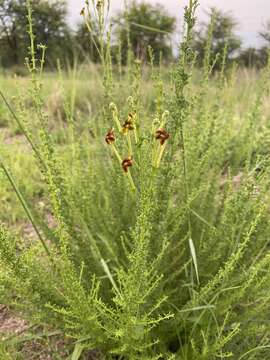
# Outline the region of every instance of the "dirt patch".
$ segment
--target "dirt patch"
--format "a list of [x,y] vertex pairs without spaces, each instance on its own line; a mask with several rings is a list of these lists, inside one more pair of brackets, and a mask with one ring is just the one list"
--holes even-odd
[[[42,335],[42,329],[38,328],[31,328],[27,322],[13,314],[8,307],[4,305],[0,305],[0,341],[9,339],[16,338],[16,350],[14,349],[15,353],[18,352],[24,359],[31,360],[44,360],[67,359],[74,346],[70,341],[63,339],[62,335],[55,332],[48,332],[47,336]],[[100,360],[103,358],[101,352],[97,350],[94,350],[84,354],[83,360]],[[31,333],[33,333],[36,339],[31,338]],[[30,335],[29,339],[26,337]]]
[[12,314],[6,306],[2,305],[0,305],[0,336],[3,340],[4,339],[12,335],[18,335],[22,333],[27,330],[28,326],[26,322],[26,321],[23,320]]

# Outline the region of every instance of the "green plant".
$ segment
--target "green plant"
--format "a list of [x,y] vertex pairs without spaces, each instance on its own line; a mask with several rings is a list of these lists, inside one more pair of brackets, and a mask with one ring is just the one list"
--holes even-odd
[[[34,11],[33,16],[33,21],[36,29],[37,43],[45,42],[48,47],[48,61],[51,67],[55,69],[56,61],[59,57],[64,61],[71,58],[73,41],[70,29],[66,21],[67,15],[67,7],[65,1],[58,1],[36,0],[32,5]],[[2,34],[1,41],[1,66],[7,67],[14,66],[17,71],[23,73],[18,66],[21,66],[27,53],[25,46],[27,42],[27,34],[25,30],[27,26],[27,20],[25,16],[26,5],[26,1],[10,0],[0,0],[0,30]]]
[[207,58],[205,48],[209,39],[209,31],[211,34],[211,40],[209,45],[211,50],[208,54],[210,57],[215,69],[221,69],[224,48],[226,47],[226,59],[227,63],[230,62],[237,57],[240,51],[241,47],[241,41],[239,37],[235,34],[235,30],[237,23],[232,15],[224,13],[220,10],[212,7],[208,15],[210,19],[208,23],[201,25],[199,31],[198,29],[195,33],[193,44],[194,49],[198,52],[198,64],[202,65],[203,59]]
[[[59,145],[52,135],[46,110],[42,85],[42,62],[37,61],[31,17],[31,4],[28,0],[29,33],[31,42],[28,66],[31,77],[31,108],[23,109],[32,116],[32,124],[25,123],[25,118],[12,113],[22,132],[28,139],[45,184],[43,213],[38,212],[6,165],[6,156],[0,164],[39,236],[25,243],[3,225],[0,230],[0,291],[1,302],[10,305],[31,322],[52,327],[73,341],[73,358],[77,359],[89,350],[98,349],[104,359],[226,359],[268,359],[269,355],[269,239],[269,156],[268,152],[269,130],[263,115],[264,97],[268,90],[269,67],[262,73],[254,94],[249,94],[241,114],[235,94],[238,74],[221,72],[213,84],[209,57],[205,60],[203,77],[196,87],[194,79],[196,56],[192,50],[197,1],[191,0],[185,11],[186,28],[178,62],[174,67],[169,85],[163,81],[162,67],[155,68],[153,54],[149,49],[152,101],[148,109],[144,107],[143,70],[141,62],[136,59],[120,84],[111,68],[109,42],[103,43],[106,5],[102,0],[93,3],[100,29],[99,51],[103,64],[104,95],[97,115],[92,123],[93,135],[85,134],[76,123],[71,103],[65,98],[63,107],[67,125],[63,130],[64,144]],[[49,212],[53,220],[48,224],[43,220]]]
[[126,10],[118,13],[114,20],[116,27],[115,32],[122,47],[122,59],[125,63],[128,59],[127,51],[130,47],[134,55],[142,60],[147,60],[147,47],[151,45],[158,61],[159,53],[162,53],[163,59],[168,60],[172,59],[171,35],[175,30],[176,19],[168,14],[165,8],[159,4],[153,5],[145,2],[139,3],[135,0],[126,3]]

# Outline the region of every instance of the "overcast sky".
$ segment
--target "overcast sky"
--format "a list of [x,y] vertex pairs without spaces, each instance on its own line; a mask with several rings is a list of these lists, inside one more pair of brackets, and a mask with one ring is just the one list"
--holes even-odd
[[[198,17],[201,21],[205,19],[205,12],[209,7],[214,6],[216,7],[232,13],[237,21],[239,22],[238,31],[239,34],[243,40],[244,46],[257,46],[262,45],[257,33],[262,29],[263,24],[269,19],[270,21],[270,0],[200,0],[200,5],[198,13]],[[178,18],[179,22],[182,20],[183,8],[188,2],[188,0],[145,0],[153,4],[158,2],[166,7],[169,12]],[[71,20],[75,23],[80,20],[79,13],[84,4],[84,0],[68,0],[69,4]],[[113,12],[122,7],[124,0],[111,0],[111,11]]]

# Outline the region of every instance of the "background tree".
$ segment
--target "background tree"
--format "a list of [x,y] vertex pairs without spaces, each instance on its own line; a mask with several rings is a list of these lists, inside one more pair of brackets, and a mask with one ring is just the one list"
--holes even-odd
[[[100,61],[100,57],[97,50],[96,45],[98,46],[99,42],[98,34],[98,30],[92,32],[92,34],[89,33],[89,30],[86,25],[83,22],[78,24],[75,36],[75,44],[77,52],[77,55],[79,59],[79,62],[81,62],[89,60],[95,63],[99,62]],[[94,42],[93,40],[94,37]]]
[[228,62],[237,55],[237,52],[239,52],[241,47],[241,41],[235,33],[235,29],[237,25],[237,23],[231,15],[223,12],[215,8],[210,8],[212,9],[208,15],[210,20],[206,23],[202,23],[199,29],[195,32],[194,43],[194,48],[198,55],[198,62],[201,66],[206,55],[207,44],[210,42],[211,52],[210,56],[210,60],[212,64],[216,61],[215,67],[217,68],[221,66],[223,54],[225,49],[226,61]]
[[[147,47],[151,46],[155,55],[159,56],[159,53],[162,52],[163,58],[168,59],[172,54],[171,38],[176,26],[176,21],[175,17],[169,15],[165,8],[159,4],[153,5],[144,2],[140,3],[136,1],[132,1],[128,6],[125,12],[118,13],[115,19],[116,28],[115,33],[124,50],[123,59],[125,59],[128,46],[128,41],[129,39],[131,48],[136,57],[141,59],[145,59],[147,55]],[[127,32],[127,27],[129,28]]]
[[265,44],[263,44],[260,48],[250,47],[242,50],[240,55],[238,59],[240,64],[241,65],[245,67],[250,67],[261,68],[267,65],[268,60],[269,56],[270,46],[270,21],[267,21],[262,30],[259,32],[259,36],[261,37]]
[[[37,43],[41,43],[47,46],[47,59],[53,65],[59,57],[63,61],[68,60],[71,53],[72,45],[71,47],[72,40],[69,28],[66,21],[67,11],[66,1],[62,0],[35,0],[32,5],[33,9],[33,22],[35,29]],[[1,43],[0,54],[1,62],[3,66],[17,65],[23,63],[27,53],[28,36],[27,31],[26,4],[26,0],[0,0],[0,39]]]
[[268,50],[266,46],[262,46],[264,47],[258,48],[250,47],[242,50],[239,56],[238,61],[240,65],[246,67],[251,68],[249,67],[257,68],[259,69],[263,67],[267,64],[268,56]]
[[270,20],[268,20],[264,26],[261,32],[259,32],[260,37],[262,38],[265,43],[265,45],[258,50],[260,55],[261,64],[265,67],[268,61],[270,49]]
[[267,44],[270,48],[270,20],[268,20],[264,25],[264,26],[261,32],[259,32],[259,34],[262,38]]
[[238,60],[240,65],[246,67],[259,67],[260,65],[260,61],[258,51],[259,50],[253,47],[249,47],[247,48],[242,50],[240,55],[239,56]]

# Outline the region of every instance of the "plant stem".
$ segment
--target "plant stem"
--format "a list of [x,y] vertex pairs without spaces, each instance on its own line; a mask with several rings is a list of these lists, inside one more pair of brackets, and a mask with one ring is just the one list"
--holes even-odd
[[8,109],[12,116],[16,122],[19,128],[26,138],[30,145],[32,149],[36,155],[38,159],[42,164],[44,167],[44,163],[39,153],[39,152],[31,139],[31,138],[25,129],[18,117],[15,113],[2,91],[0,89],[0,95]]
[[8,179],[18,198],[21,204],[27,215],[27,216],[31,223],[48,257],[51,259],[51,255],[49,249],[46,244],[41,234],[36,225],[33,217],[24,198],[23,197],[12,176],[8,169],[7,168],[4,164],[0,158],[0,165]]

